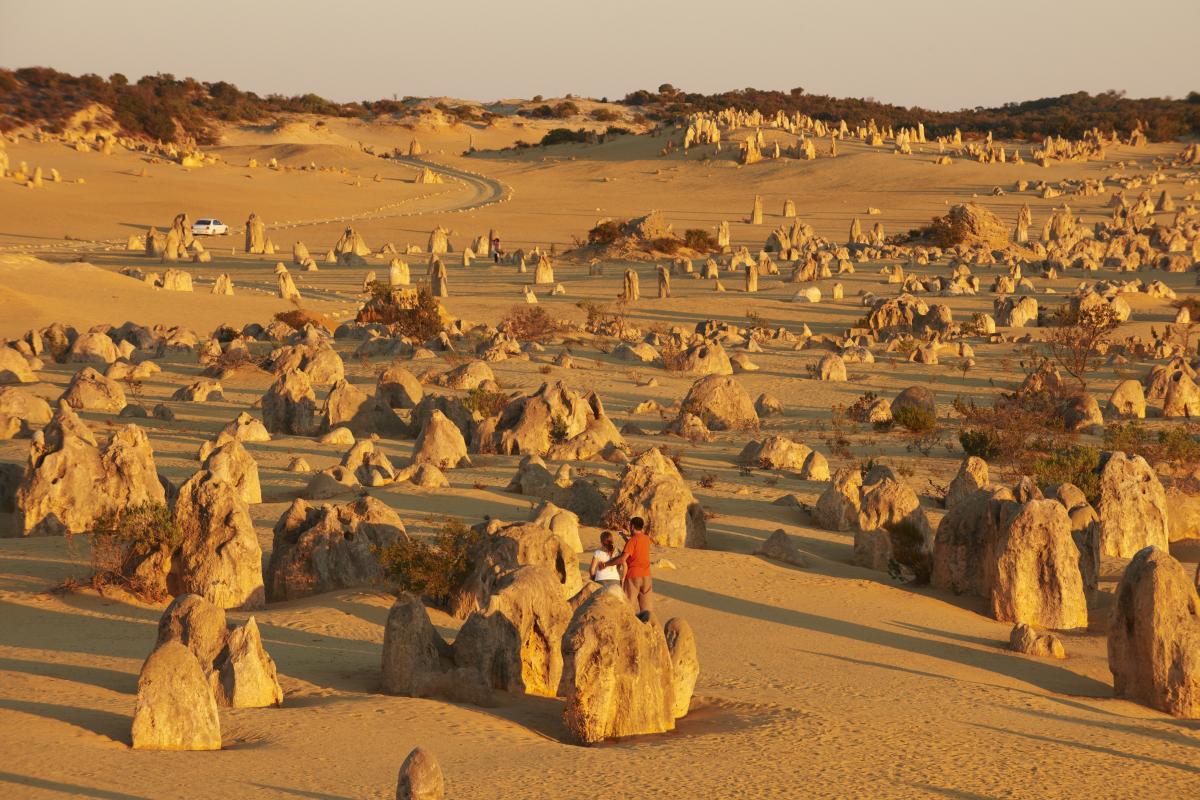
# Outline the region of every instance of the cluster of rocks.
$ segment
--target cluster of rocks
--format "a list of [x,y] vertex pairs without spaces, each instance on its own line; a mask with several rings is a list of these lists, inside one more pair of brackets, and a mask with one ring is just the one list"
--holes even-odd
[[438,634],[419,598],[403,593],[389,612],[385,633],[382,667],[384,688],[388,693],[441,697],[487,705],[494,690],[565,699],[564,719],[568,731],[575,740],[588,744],[613,737],[663,732],[674,728],[675,720],[687,714],[699,667],[694,638],[685,620],[674,618],[662,628],[638,619],[622,592],[602,590],[596,583],[582,587],[572,551],[550,529],[533,523],[505,525],[493,520],[470,555],[471,569],[461,592],[460,613],[470,611],[452,645]]
[[241,626],[228,624],[224,609],[192,593],[175,598],[160,618],[156,645],[140,669],[131,736],[134,749],[169,750],[217,750],[222,745],[218,707],[257,708],[281,705],[283,698],[274,661],[264,648],[256,619],[252,616]]

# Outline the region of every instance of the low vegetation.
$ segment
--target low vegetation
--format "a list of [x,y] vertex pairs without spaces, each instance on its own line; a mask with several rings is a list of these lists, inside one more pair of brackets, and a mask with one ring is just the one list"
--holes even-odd
[[168,553],[180,544],[182,534],[168,508],[161,504],[145,504],[107,513],[97,520],[87,535],[90,545],[90,574],[87,584],[99,591],[109,587],[117,587],[147,601],[156,602],[167,599],[164,582],[155,578],[155,569],[142,569],[145,562],[160,553]]
[[447,517],[442,520],[429,543],[416,539],[402,540],[380,551],[378,555],[385,572],[395,583],[398,589],[420,596],[439,608],[451,609],[470,571],[470,554],[482,538],[482,534],[474,530],[460,519]]

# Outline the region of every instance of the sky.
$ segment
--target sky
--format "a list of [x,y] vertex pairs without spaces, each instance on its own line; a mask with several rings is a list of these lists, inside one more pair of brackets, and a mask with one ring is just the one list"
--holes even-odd
[[447,96],[484,101],[568,94],[616,99],[633,90],[669,83],[687,91],[712,92],[750,87],[858,97],[941,110],[993,105],[1078,91],[1125,90],[1130,97],[1183,96],[1200,88],[1200,0],[819,0],[585,0],[335,0],[156,0],[109,0],[105,2],[0,0],[0,67],[47,66],[71,73],[124,74],[131,79],[160,72],[207,81],[224,80],[258,93],[317,94],[340,101],[412,96]]

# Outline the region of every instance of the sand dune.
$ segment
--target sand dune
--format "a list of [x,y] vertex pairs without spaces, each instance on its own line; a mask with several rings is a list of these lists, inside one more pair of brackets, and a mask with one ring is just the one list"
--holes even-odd
[[[853,564],[853,534],[823,531],[806,512],[774,502],[788,493],[811,506],[827,484],[734,463],[751,434],[725,432],[698,444],[660,435],[661,415],[633,413],[641,401],[678,404],[695,377],[622,360],[590,343],[562,343],[490,365],[505,391],[530,391],[549,379],[598,392],[617,427],[632,422],[649,432],[627,436],[634,451],[661,444],[678,453],[687,484],[709,514],[709,549],[660,551],[673,566],[655,572],[660,617],[684,616],[696,632],[701,670],[692,711],[673,732],[586,748],[567,743],[560,700],[499,694],[488,709],[379,692],[383,625],[393,598],[385,588],[340,591],[272,605],[255,614],[286,696],[278,709],[221,709],[223,750],[212,753],[151,753],[128,747],[139,667],[153,646],[161,609],[124,596],[53,590],[88,567],[84,538],[0,538],[0,737],[5,755],[0,792],[9,797],[393,797],[398,765],[415,745],[437,753],[453,798],[684,797],[1040,798],[1193,796],[1200,771],[1196,725],[1113,696],[1105,639],[1111,595],[1125,562],[1105,560],[1089,629],[1062,634],[1067,660],[1040,659],[1006,651],[1011,624],[989,618],[985,601],[903,583]],[[391,256],[366,256],[366,266],[326,265],[321,258],[351,223],[374,251],[385,243],[422,245],[437,224],[451,229],[446,310],[467,323],[495,324],[518,303],[533,276],[482,260],[464,269],[458,253],[475,237],[495,227],[505,247],[570,249],[600,217],[629,218],[658,208],[677,231],[731,222],[732,244],[757,253],[790,198],[819,235],[843,242],[854,217],[899,234],[974,198],[1011,225],[1024,202],[1033,209],[1035,232],[1065,198],[1087,225],[1111,216],[1105,195],[1048,199],[1012,188],[1018,180],[1094,179],[1112,173],[1118,160],[1145,174],[1180,146],[1112,147],[1106,161],[935,166],[933,145],[909,157],[846,141],[838,158],[738,166],[732,157],[658,156],[665,139],[623,136],[607,143],[462,155],[471,135],[480,149],[538,140],[553,122],[417,130],[333,118],[319,131],[306,119],[277,128],[229,126],[215,152],[224,162],[189,171],[127,151],[105,156],[23,138],[6,149],[13,161],[59,168],[66,182],[34,190],[0,181],[0,338],[61,321],[82,330],[101,324],[183,325],[205,337],[219,325],[264,324],[293,305],[274,296],[274,264],[288,262],[306,308],[343,321],[359,307],[366,271],[385,276]],[[751,398],[770,391],[786,411],[763,421],[763,432],[787,435],[820,450],[835,468],[881,458],[903,473],[935,525],[944,512],[936,498],[964,456],[951,434],[926,456],[906,450],[904,440],[863,426],[847,427],[850,455],[832,452],[833,411],[870,390],[890,399],[912,384],[933,389],[942,418],[956,396],[986,402],[1021,381],[1020,345],[975,338],[975,367],[915,364],[878,348],[876,364],[851,364],[847,383],[815,382],[806,372],[826,351],[772,340],[751,357],[760,370],[736,375]],[[758,294],[744,294],[739,275],[722,274],[729,291],[677,274],[670,299],[653,299],[654,264],[637,264],[644,298],[624,309],[628,322],[648,331],[718,319],[746,325],[751,311],[775,326],[840,337],[865,314],[861,293],[891,294],[882,260],[817,283],[827,298],[816,305],[795,303],[787,276],[762,276]],[[252,371],[225,379],[225,399],[204,404],[169,400],[202,371],[194,353],[167,353],[135,399],[148,407],[166,401],[176,420],[143,420],[162,473],[178,485],[197,469],[196,450],[240,411],[252,408],[273,378]],[[370,492],[396,510],[416,537],[429,536],[441,515],[525,520],[531,499],[504,492],[519,458],[480,454],[439,492],[396,483]],[[125,267],[159,271],[166,265],[123,249],[127,236],[166,226],[181,211],[241,224],[252,210],[266,221],[277,256],[246,256],[238,234],[206,241],[212,263],[177,263],[195,280],[195,292],[165,292],[119,273]],[[336,464],[345,449],[300,436],[248,446],[262,473],[264,502],[250,507],[257,538],[269,556],[273,526],[309,478],[286,470],[295,455],[319,469]],[[583,322],[582,301],[615,304],[626,263],[611,262],[593,276],[585,259],[558,258],[555,274],[566,294],[538,290],[538,305],[564,321]],[[1123,274],[1107,267],[1035,279],[1039,302],[1058,303],[1083,280],[1159,279],[1181,296],[1196,292],[1192,273]],[[1176,318],[1169,299],[1137,294],[1123,335],[1145,335]],[[785,529],[811,564],[802,570],[752,555],[777,528]],[[337,340],[350,382],[369,390],[387,359],[354,357],[354,340]],[[1099,368],[1089,390],[1102,402],[1121,379],[1149,371],[1150,358]],[[993,311],[993,293],[927,298],[950,306],[957,321]],[[29,390],[53,401],[78,365],[48,363]],[[595,458],[572,465],[610,489],[620,467]],[[427,151],[420,161],[382,159],[357,147],[404,151],[415,135]],[[25,464],[30,439],[0,440],[0,463]],[[291,266],[290,247],[303,240],[320,265],[314,273]],[[446,169],[444,184],[411,184],[419,162]],[[400,464],[412,453],[412,440],[381,439],[379,446]],[[1161,185],[1179,199],[1196,190],[1169,169]],[[408,366],[444,372],[460,360],[444,353]],[[427,254],[406,255],[415,283],[426,281]],[[745,223],[755,194],[765,198],[765,225]],[[82,416],[98,432],[123,423],[110,413]],[[450,638],[462,623],[434,609],[433,623]],[[232,298],[207,293],[222,272],[235,282]],[[266,170],[270,157],[291,168],[314,163],[331,171]],[[584,527],[585,553],[596,546],[600,529]],[[975,267],[986,287],[1003,267]],[[576,363],[569,370],[552,362],[566,348]],[[920,271],[946,277],[945,260]],[[844,300],[831,300],[833,283],[844,284]]]

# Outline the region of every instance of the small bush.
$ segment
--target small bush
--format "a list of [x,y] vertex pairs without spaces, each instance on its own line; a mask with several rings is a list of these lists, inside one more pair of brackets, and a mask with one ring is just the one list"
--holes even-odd
[[1062,483],[1071,483],[1078,487],[1094,506],[1099,500],[1099,475],[1097,470],[1100,458],[1100,449],[1089,446],[1070,446],[1037,455],[1033,458],[1029,475],[1043,491]]
[[557,415],[552,418],[549,434],[550,440],[556,444],[560,444],[566,441],[569,435],[569,429],[566,420],[562,417]]
[[322,329],[329,333],[333,332],[337,325],[325,315],[321,313],[297,307],[288,311],[276,313],[273,318],[287,325],[297,332],[302,331],[308,324]]
[[648,245],[648,249],[656,252],[660,252],[669,255],[673,255],[679,250],[682,245],[678,239],[671,237],[660,237],[649,241]]
[[893,411],[893,422],[912,433],[923,433],[934,430],[937,425],[936,415],[928,410],[914,406],[903,406]]
[[700,253],[716,252],[720,249],[718,245],[716,237],[708,231],[704,229],[693,228],[685,230],[683,242],[685,246]]
[[166,598],[166,586],[139,574],[139,568],[145,560],[160,552],[168,553],[180,544],[182,534],[166,505],[149,503],[104,514],[94,524],[89,535],[91,546],[90,566],[92,570],[89,584],[98,591],[107,586],[118,586],[146,600],[157,601]]
[[560,333],[568,327],[567,323],[553,317],[541,306],[521,305],[514,305],[499,322],[498,329],[518,340],[525,341],[544,341]]
[[375,281],[369,287],[371,296],[359,311],[356,320],[360,322],[376,322],[392,326],[396,334],[422,341],[434,338],[444,330],[443,312],[439,302],[428,287],[422,287],[414,293],[410,290],[395,289],[385,282]]
[[622,238],[625,222],[617,220],[606,220],[593,227],[588,233],[587,244],[592,245],[610,245]]
[[446,517],[442,521],[431,542],[427,543],[414,539],[401,541],[382,550],[378,555],[386,574],[394,580],[400,590],[419,595],[440,608],[448,609],[456,600],[470,571],[470,555],[482,538],[482,534],[475,531],[459,519]]
[[967,455],[974,456],[990,461],[998,457],[1001,453],[1001,444],[993,432],[984,430],[962,429],[959,434],[959,442],[963,450]]
[[718,477],[712,473],[706,473],[700,477],[697,482],[700,487],[706,489],[712,489],[715,485]]
[[509,400],[508,396],[500,391],[492,391],[480,386],[478,386],[469,390],[467,396],[464,401],[464,405],[467,409],[477,413],[483,418],[487,418],[499,415],[503,411]]

